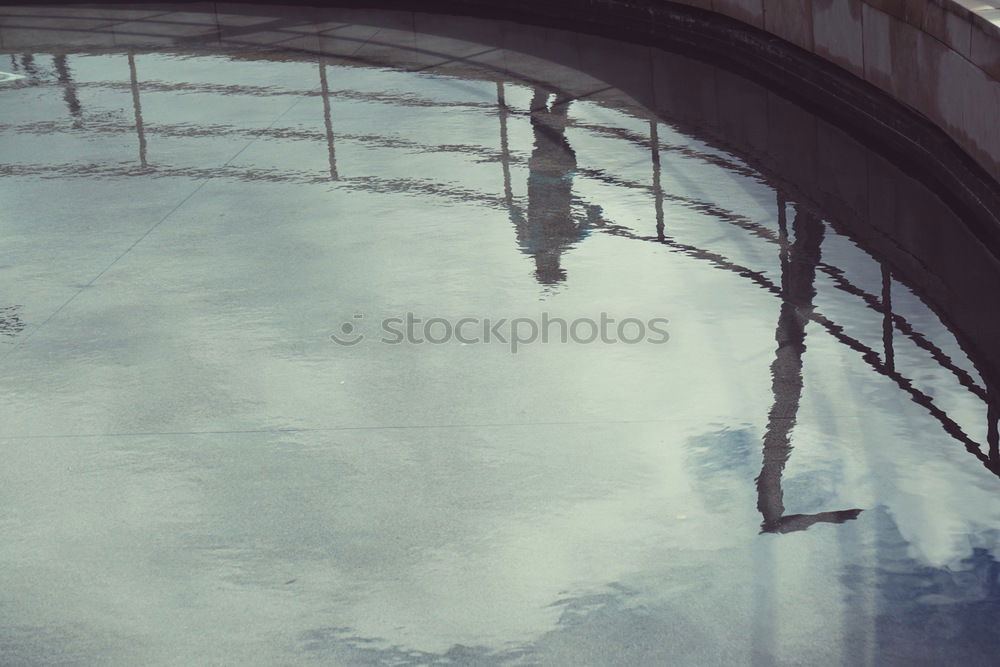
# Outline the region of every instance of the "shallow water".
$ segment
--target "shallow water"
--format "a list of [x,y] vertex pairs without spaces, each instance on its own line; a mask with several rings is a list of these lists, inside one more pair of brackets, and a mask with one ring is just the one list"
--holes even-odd
[[[851,664],[991,664],[997,651],[1000,489],[984,380],[938,312],[851,233],[850,221],[777,181],[720,138],[654,112],[620,88],[525,53],[385,25],[389,17],[347,13],[285,21],[278,37],[253,44],[254,16],[232,18],[245,30],[234,38],[199,39],[198,15],[138,17],[143,37],[183,29],[196,37],[143,48],[51,47],[12,9],[5,35],[28,34],[0,68],[25,78],[0,84],[0,234],[1,450],[0,643],[3,664]],[[320,55],[287,42],[318,38]],[[683,57],[656,54],[679,68]]]

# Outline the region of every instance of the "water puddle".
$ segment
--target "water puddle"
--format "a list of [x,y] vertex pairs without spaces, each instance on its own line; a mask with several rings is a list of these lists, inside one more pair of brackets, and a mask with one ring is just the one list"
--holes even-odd
[[[211,39],[101,50],[6,49],[15,76],[33,84],[1,95],[0,332],[4,387],[0,399],[3,646],[20,662],[164,663],[479,664],[987,664],[998,651],[1000,494],[997,418],[976,346],[993,322],[989,298],[946,272],[960,260],[979,285],[996,285],[999,273],[950,208],[917,181],[843,132],[756,84],[687,57],[579,36],[595,64],[568,65],[577,37],[506,24],[506,46],[472,37],[494,24],[342,12],[327,18],[240,19]],[[117,42],[178,29],[158,14],[115,28]],[[317,33],[322,53],[291,46]],[[913,258],[936,244],[940,266]]]

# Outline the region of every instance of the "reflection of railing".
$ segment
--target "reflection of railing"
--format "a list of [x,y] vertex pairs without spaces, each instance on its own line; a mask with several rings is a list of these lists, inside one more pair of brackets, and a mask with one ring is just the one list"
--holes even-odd
[[[988,401],[988,451],[968,437],[957,423],[896,369],[893,336],[895,326],[921,349],[930,353],[932,359],[955,376],[961,385],[982,400],[987,401],[987,392],[926,337],[919,333],[903,316],[892,312],[890,271],[882,264],[882,294],[878,298],[853,284],[842,269],[819,260],[823,226],[818,220],[808,226],[816,243],[808,271],[807,286],[797,285],[789,270],[795,265],[788,261],[789,248],[785,219],[786,203],[779,199],[779,234],[734,215],[716,216],[751,232],[756,236],[780,245],[782,286],[775,285],[763,274],[738,265],[721,255],[676,242],[665,234],[660,148],[656,121],[650,121],[649,143],[652,150],[653,182],[657,234],[655,238],[642,237],[621,226],[598,224],[597,228],[621,236],[656,242],[695,258],[709,261],[714,267],[731,271],[749,279],[783,299],[777,334],[779,345],[772,369],[774,402],[764,443],[764,463],[758,482],[759,508],[764,518],[763,529],[772,533],[802,530],[817,522],[839,523],[856,517],[861,510],[847,510],[808,515],[784,515],[780,482],[782,470],[791,452],[790,431],[795,422],[801,390],[801,356],[804,351],[805,321],[815,321],[841,343],[861,353],[863,360],[877,372],[889,378],[940,423],[946,432],[961,443],[994,474],[1000,477],[1000,451],[996,408]],[[882,315],[883,354],[881,360],[875,351],[845,333],[841,327],[814,309],[810,295],[806,302],[801,292],[814,293],[812,274],[818,268],[829,276],[837,289],[861,298],[864,305]],[[506,111],[502,83],[498,88],[502,137],[506,135]],[[506,192],[511,191],[506,141],[504,145],[503,168]],[[796,231],[796,243],[810,232],[804,228]],[[787,337],[802,338],[789,346]]]
[[[500,162],[504,187],[501,196],[458,189],[428,180],[345,177],[337,167],[331,97],[354,95],[349,91],[330,91],[325,61],[318,60],[318,91],[265,91],[269,94],[317,95],[323,101],[324,133],[208,127],[203,133],[236,132],[257,136],[327,142],[330,175],[247,172],[228,166],[222,175],[257,180],[339,181],[346,187],[392,192],[420,191],[506,209],[516,224],[530,225],[537,212],[558,209],[566,216],[573,205],[582,205],[589,213],[579,226],[596,231],[653,243],[740,276],[775,295],[782,303],[777,335],[779,346],[773,370],[775,402],[764,443],[764,464],[758,486],[765,530],[780,532],[804,528],[816,521],[840,521],[856,516],[857,510],[785,517],[780,498],[780,472],[791,451],[790,433],[801,392],[787,390],[792,377],[800,374],[806,322],[814,322],[841,343],[858,352],[866,365],[895,383],[992,472],[1000,477],[1000,450],[997,421],[998,413],[986,390],[904,317],[892,311],[891,274],[883,265],[881,294],[872,294],[852,283],[843,270],[820,259],[821,232],[814,253],[794,247],[801,237],[796,229],[795,243],[789,245],[785,219],[785,202],[779,202],[779,232],[708,203],[666,193],[662,187],[661,144],[656,122],[650,122],[648,138],[614,127],[582,123],[566,116],[565,111],[572,98],[560,90],[552,109],[561,106],[558,118],[549,110],[516,111],[507,106],[503,80],[497,80],[497,105],[478,102],[460,105],[480,108],[499,117],[499,153],[475,147],[427,147],[415,141],[395,138],[385,145],[410,147],[415,150],[444,150],[470,154],[479,159]],[[543,174],[527,160],[529,172],[541,176],[529,190],[526,212],[513,195],[511,165],[526,163],[510,154],[508,118],[527,115],[532,122],[539,165],[552,157],[552,151],[573,152],[563,133],[568,126],[651,147],[652,187],[563,159],[567,178],[590,178],[614,185],[648,191],[653,196],[656,224],[656,236],[645,236],[604,219],[600,208],[572,193],[572,187],[552,174]],[[679,241],[667,233],[664,209],[666,200],[697,209],[778,247],[782,284],[777,284],[764,273],[738,264],[719,253]],[[988,407],[987,449],[972,440],[950,416],[897,369],[893,339],[897,331],[916,345]],[[836,289],[859,298],[864,306],[882,316],[882,354],[847,334],[843,328],[803,301],[791,273],[799,250],[811,258],[812,270],[824,273]],[[143,122],[141,88],[157,84],[140,84],[135,55],[127,53],[134,117],[134,126],[96,125],[93,131],[136,132],[140,170],[94,167],[99,175],[157,174],[211,177],[212,169],[173,169],[149,163],[147,139],[150,134],[199,136],[192,128],[152,127]],[[62,54],[52,59],[58,82],[76,131],[86,130],[86,121],[67,58]],[[721,157],[682,147],[667,146],[667,150],[759,178],[755,172]],[[38,78],[40,70],[33,54],[24,54],[19,61],[12,56],[12,68]],[[557,255],[577,240],[564,229],[553,235],[558,246],[546,250]],[[395,104],[436,105],[434,101],[372,96],[365,98]],[[819,230],[823,224],[801,211],[794,224]],[[383,143],[380,137],[337,135],[342,140]],[[801,327],[801,342],[789,348],[780,342]],[[558,267],[547,273],[549,281],[561,279]],[[530,82],[547,97],[550,88]],[[553,221],[539,218],[541,232]],[[256,92],[235,85],[231,92]],[[559,192],[545,186],[546,182],[558,183]],[[6,173],[19,173],[16,167],[6,166]],[[437,54],[446,61],[455,60],[447,54]],[[790,363],[794,372],[784,373]],[[57,169],[50,175],[65,175]],[[774,420],[780,412],[784,421]]]

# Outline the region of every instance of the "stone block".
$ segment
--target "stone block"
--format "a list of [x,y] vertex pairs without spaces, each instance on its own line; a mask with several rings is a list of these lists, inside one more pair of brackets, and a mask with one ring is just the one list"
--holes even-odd
[[927,33],[939,40],[964,57],[970,58],[972,25],[968,20],[936,3],[929,3],[924,15],[923,28]]
[[893,20],[892,16],[881,11],[866,3],[863,10],[864,75],[867,81],[887,92],[892,92],[892,60],[891,27]]
[[971,30],[971,45],[970,54],[971,60],[995,80],[1000,80],[1000,26],[995,26],[984,21],[974,21]]
[[764,24],[766,30],[808,51],[812,51],[814,43],[813,33],[812,0],[764,0]]
[[713,0],[713,7],[715,11],[729,16],[759,28],[764,28],[764,11],[763,0]]
[[814,52],[844,68],[864,79],[864,50],[862,16],[863,12],[863,0],[813,0],[812,20],[813,24]]

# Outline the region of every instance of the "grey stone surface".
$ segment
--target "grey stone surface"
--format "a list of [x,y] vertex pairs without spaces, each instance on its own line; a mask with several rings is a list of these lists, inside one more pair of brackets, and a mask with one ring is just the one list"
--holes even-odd
[[863,4],[862,0],[823,0],[815,2],[812,8],[814,51],[860,77],[864,77]]
[[[1000,123],[1000,107],[996,106],[996,88],[1000,79],[1000,5],[993,0],[759,0],[747,2],[714,0],[713,10],[761,28],[833,62],[926,114],[952,135],[995,179],[1000,180],[1000,153],[994,130]],[[950,74],[960,70],[961,91],[956,93],[955,79],[944,80],[940,61],[952,59],[940,53],[940,43],[987,76],[977,78],[949,63],[945,68]]]

